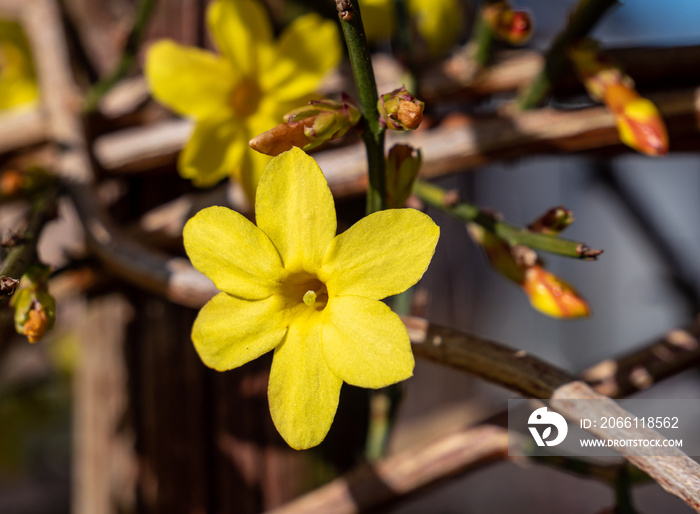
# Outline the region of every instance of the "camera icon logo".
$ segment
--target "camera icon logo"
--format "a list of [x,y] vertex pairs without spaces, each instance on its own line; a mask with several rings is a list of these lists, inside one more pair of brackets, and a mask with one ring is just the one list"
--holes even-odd
[[[568,426],[564,417],[557,413],[552,411],[547,411],[547,407],[541,407],[532,412],[528,420],[528,427],[535,441],[538,446],[555,446],[561,443],[565,438],[568,432]],[[553,425],[557,431],[555,438],[550,440]]]

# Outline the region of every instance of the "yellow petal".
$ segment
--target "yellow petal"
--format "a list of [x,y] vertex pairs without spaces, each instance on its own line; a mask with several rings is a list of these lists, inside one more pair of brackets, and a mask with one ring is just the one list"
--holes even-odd
[[287,270],[315,272],[322,262],[325,253],[335,234],[337,224],[333,198],[324,175],[313,158],[296,147],[272,159],[265,169],[259,183],[256,199],[256,219],[259,228],[268,235],[277,249]]
[[163,40],[152,44],[146,55],[145,74],[154,98],[180,114],[198,118],[220,113],[224,110],[229,110],[229,96],[236,79],[236,75],[230,65],[224,59],[210,52],[192,47],[186,47],[169,40]]
[[234,175],[242,186],[251,204],[255,204],[256,193],[257,187],[263,172],[265,168],[270,161],[272,157],[255,151],[248,147],[245,152],[243,165],[235,171]]
[[0,20],[0,109],[4,109],[29,106],[38,100],[39,92],[32,56],[28,41],[20,24],[14,21]]
[[325,75],[339,63],[342,57],[342,52],[336,23],[314,14],[310,14],[296,19],[287,27],[280,37],[277,51],[273,60],[261,75],[261,87],[280,101],[295,100],[309,95],[314,92]]
[[[242,165],[233,169],[233,175],[242,186],[251,204],[255,205],[257,186],[264,170],[266,166],[270,161],[272,157],[260,153],[249,147],[245,150]],[[264,132],[280,123],[286,110],[282,110],[279,105],[265,97],[261,103],[258,111],[246,121],[247,133],[248,140]]]
[[286,318],[280,308],[280,301],[275,295],[262,300],[251,301],[239,299],[224,293],[219,293],[200,310],[192,329],[192,339],[199,356],[206,365],[220,371],[236,368],[274,349],[282,340],[287,330]]
[[191,179],[196,187],[208,187],[233,174],[242,166],[245,152],[252,151],[247,147],[248,134],[244,126],[236,118],[232,118],[224,112],[220,115],[202,119],[197,122],[194,130],[189,140],[178,159],[178,167],[181,175],[185,178]]
[[435,57],[449,50],[455,43],[459,34],[463,18],[460,3],[456,0],[408,0],[408,6],[411,17],[415,20],[418,32],[423,39],[427,43],[430,55]]
[[258,75],[258,69],[261,51],[269,53],[272,45],[272,31],[270,23],[263,7],[258,2],[250,0],[215,0],[210,5],[207,11],[207,20],[210,32],[219,49],[241,75],[247,77],[254,77]]
[[322,314],[326,317],[322,337],[324,358],[331,370],[345,382],[359,387],[372,388],[384,387],[410,377],[414,367],[414,360],[407,331],[400,319],[387,305],[379,301],[356,296],[341,296],[331,300]]
[[315,314],[304,320],[299,320],[291,325],[283,342],[275,351],[270,375],[268,393],[271,415],[277,429],[288,444],[296,449],[305,449],[318,445],[325,437],[333,421],[337,407],[342,381],[328,367],[322,355],[320,314]]
[[371,42],[375,42],[388,38],[393,34],[396,17],[395,10],[395,0],[366,0],[362,2],[361,9],[362,19],[367,40]]
[[209,277],[219,289],[241,298],[252,300],[267,298],[276,290],[277,281],[283,271],[278,253],[267,236],[252,223],[239,213],[224,207],[215,206],[201,210],[187,222],[183,230],[183,236],[186,251],[195,268]]
[[439,228],[428,216],[414,209],[394,209],[374,213],[362,219],[345,232],[334,239],[325,257],[323,265],[318,274],[320,280],[325,281],[330,296],[341,295],[357,295],[375,299],[379,299],[402,292],[417,282],[426,270],[432,258],[439,235]]

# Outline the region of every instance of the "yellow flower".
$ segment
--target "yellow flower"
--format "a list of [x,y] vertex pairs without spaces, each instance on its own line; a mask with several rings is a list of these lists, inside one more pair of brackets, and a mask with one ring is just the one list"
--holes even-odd
[[411,377],[414,363],[407,331],[400,319],[379,299],[402,292],[420,279],[431,260],[440,231],[427,215],[412,209],[386,210],[367,216],[337,237],[334,202],[324,176],[314,160],[296,147],[271,160],[261,177],[255,204],[257,227],[241,215],[224,207],[210,207],[199,212],[184,226],[184,245],[194,266],[208,276],[222,292],[203,307],[193,325],[192,340],[204,364],[221,371],[236,368],[274,349],[268,392],[272,418],[280,434],[293,448],[304,449],[317,445],[325,438],[335,414],[342,382],[366,388],[380,388]]
[[150,47],[146,60],[145,71],[154,97],[178,113],[196,119],[196,125],[193,134],[180,156],[178,165],[181,175],[202,187],[210,186],[231,174],[242,184],[250,199],[255,198],[255,188],[264,167],[270,158],[247,148],[249,139],[278,124],[284,114],[308,100],[328,71],[339,63],[342,53],[335,24],[316,15],[308,15],[298,18],[287,27],[278,40],[273,39],[271,26],[262,6],[251,0],[214,0],[209,7],[206,15],[210,32],[221,56],[198,48],[182,46],[170,40],[159,41]]
[[427,44],[430,55],[435,57],[449,51],[459,35],[463,20],[463,15],[460,3],[456,0],[408,0],[409,12],[415,20],[418,32]]
[[15,22],[0,19],[0,109],[6,109],[33,104],[38,100],[38,86],[29,45],[20,25]]
[[[407,0],[409,14],[416,28],[417,32],[426,44],[430,55],[436,57],[448,51],[456,41],[462,25],[463,15],[460,3],[456,0]],[[361,3],[361,10],[366,36],[370,41],[376,41],[390,37],[395,31],[396,19],[395,4],[394,0],[366,0]]]

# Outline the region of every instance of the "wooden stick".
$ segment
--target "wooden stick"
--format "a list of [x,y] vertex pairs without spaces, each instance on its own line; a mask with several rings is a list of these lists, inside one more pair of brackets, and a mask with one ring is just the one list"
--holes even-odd
[[47,138],[46,121],[41,111],[37,106],[33,108],[7,111],[0,116],[0,153],[5,153],[37,144],[44,142]]
[[[479,450],[464,442],[489,434],[481,441],[492,453],[494,462],[500,458],[507,458],[507,438],[499,438],[497,427],[492,425],[467,428],[429,443],[410,448],[375,465],[382,471],[371,473],[364,466],[274,511],[275,514],[311,513],[329,511],[330,507],[344,513],[357,512],[378,508],[417,493],[446,478],[459,476],[480,467]],[[535,391],[550,390],[553,385],[564,380],[561,372],[553,374],[549,366],[522,353],[509,353],[505,347],[493,348],[491,344],[466,335],[461,336],[473,340],[473,347],[500,361],[501,368],[494,372],[492,378],[512,374],[518,377],[524,374],[519,368],[522,363],[530,370],[539,372],[545,369],[544,377],[538,382],[527,381],[532,385],[522,385],[521,389]],[[658,345],[673,344],[680,347],[680,341],[688,341],[688,334],[700,329],[700,323],[696,323],[691,329],[671,331],[664,339],[616,360],[607,360],[589,369],[596,370],[626,369],[629,362],[643,363],[650,359],[654,362]],[[425,320],[412,317],[404,317],[412,341],[419,347],[426,344],[428,324]],[[650,373],[659,372],[666,377],[673,365],[685,365],[692,362],[691,357],[682,360],[666,361],[667,367],[649,366]],[[596,387],[608,391],[618,374],[601,381],[602,373],[596,373]],[[395,478],[401,475],[403,466],[410,466],[412,473],[411,483]],[[692,353],[696,365],[700,360],[700,352],[696,352],[685,344],[685,350]],[[600,477],[608,481],[615,471],[607,468]],[[361,496],[352,494],[363,486],[367,492]],[[628,392],[622,383],[614,390],[620,393]],[[557,389],[560,394],[569,386],[565,384]],[[388,482],[396,485],[392,488],[381,487]],[[414,464],[411,460],[413,455],[419,456]],[[582,395],[582,391],[573,391],[578,395]],[[485,428],[490,432],[479,432]],[[584,375],[592,374],[588,370]],[[490,446],[492,439],[495,446]],[[674,343],[663,342],[670,340]]]
[[[399,136],[388,134],[387,146],[400,142],[410,144],[422,150],[423,157],[422,176],[428,178],[474,168],[496,160],[540,153],[567,153],[617,145],[621,149],[614,117],[604,106],[573,111],[560,111],[549,108],[520,113],[509,113],[478,120],[467,117],[455,118],[436,128]],[[130,129],[105,135],[97,139],[95,149],[97,158],[105,169],[115,172],[132,172],[147,169],[156,163],[161,164],[174,161],[175,156],[189,136],[191,125],[185,120],[172,120],[147,127]],[[327,177],[333,193],[340,196],[363,193],[367,185],[364,149],[360,143],[351,146],[319,152],[314,155]],[[669,124],[700,113],[700,89],[650,95]],[[698,129],[696,124],[685,123],[677,129],[696,134]]]
[[580,376],[599,392],[611,397],[623,397],[647,388],[664,379],[696,366],[700,363],[700,317],[697,317],[694,323],[687,328],[671,330],[659,339],[642,348],[617,359],[607,359],[583,372]]
[[273,514],[323,514],[331,512],[338,514],[351,514],[381,507],[392,501],[454,475],[506,457],[508,449],[508,435],[505,429],[493,426],[482,426],[461,431],[427,444],[391,456],[372,466],[363,466],[296,500],[269,512]]
[[[413,328],[411,332],[414,353],[431,361],[467,372],[532,398],[551,399],[550,406],[569,419],[576,420],[586,416],[594,417],[613,416],[632,417],[632,415],[620,407],[612,400],[596,392],[585,383],[574,379],[559,369],[524,352],[510,349],[502,345],[438,326],[421,327],[423,320],[409,321]],[[700,465],[675,448],[669,449],[670,457],[654,457],[630,455],[628,449],[623,448],[619,451],[627,460],[647,473],[669,492],[679,497],[700,513]],[[630,429],[619,435],[632,439],[664,439],[654,430]],[[581,403],[570,400],[595,399],[600,401],[588,404],[593,411],[586,413],[579,412]],[[596,426],[587,431],[605,439],[611,437],[611,433]]]
[[200,306],[217,292],[210,280],[193,269],[186,259],[169,257],[152,251],[124,236],[97,203],[93,188],[93,175],[81,124],[80,109],[81,103],[75,83],[70,73],[70,62],[59,11],[53,0],[36,0],[25,3],[23,14],[25,26],[34,52],[50,134],[61,150],[58,158],[57,173],[64,181],[86,231],[91,249],[104,263],[118,275],[143,287],[157,292],[178,303],[190,306]]

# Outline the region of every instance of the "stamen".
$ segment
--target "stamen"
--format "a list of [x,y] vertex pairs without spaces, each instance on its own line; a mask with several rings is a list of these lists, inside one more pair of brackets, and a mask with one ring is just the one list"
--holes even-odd
[[312,291],[313,290],[309,290],[304,294],[303,299],[303,301],[307,306],[312,307],[314,306],[316,302],[317,296],[316,292]]

